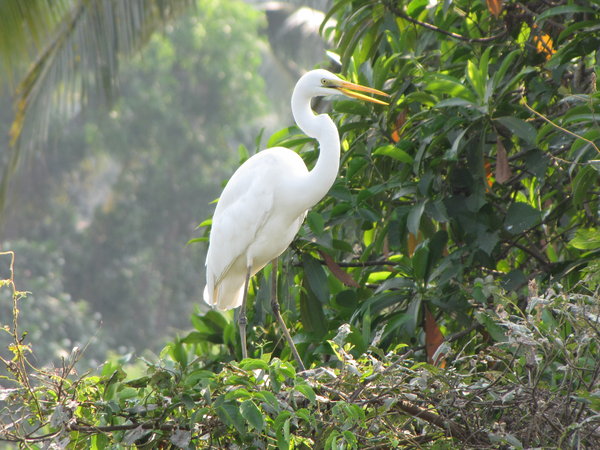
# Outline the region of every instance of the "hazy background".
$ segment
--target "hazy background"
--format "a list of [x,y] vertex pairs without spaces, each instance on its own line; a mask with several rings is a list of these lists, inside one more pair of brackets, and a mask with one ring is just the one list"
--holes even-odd
[[[112,99],[91,96],[86,107],[49,104],[48,135],[40,142],[33,141],[12,178],[7,205],[2,214],[1,249],[16,251],[15,279],[18,289],[32,292],[21,303],[21,328],[28,336],[40,364],[58,360],[76,346],[87,346],[83,364],[95,366],[103,361],[108,351],[129,352],[158,351],[167,339],[190,327],[189,316],[201,304],[206,243],[186,245],[189,240],[205,233],[196,226],[212,214],[212,203],[246,149],[252,153],[263,147],[271,131],[292,124],[288,101],[297,76],[321,62],[327,63],[326,46],[317,31],[330,1],[280,2],[202,1],[152,34],[140,50],[119,59],[118,86]],[[9,131],[14,118],[17,81],[4,75],[0,101],[1,164],[8,165]],[[11,300],[4,294],[0,306],[3,325],[11,315]],[[1,259],[2,277],[7,277],[8,258]]]

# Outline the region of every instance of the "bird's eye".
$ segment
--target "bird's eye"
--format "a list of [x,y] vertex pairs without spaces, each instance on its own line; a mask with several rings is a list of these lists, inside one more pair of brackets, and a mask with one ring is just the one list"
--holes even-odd
[[322,85],[325,86],[329,86],[329,80],[325,79],[324,77],[321,81]]

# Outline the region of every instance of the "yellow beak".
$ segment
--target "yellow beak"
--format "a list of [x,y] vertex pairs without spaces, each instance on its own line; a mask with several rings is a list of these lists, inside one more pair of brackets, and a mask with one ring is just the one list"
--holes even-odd
[[355,91],[360,91],[384,96],[389,97],[389,94],[383,92],[376,89],[345,81],[341,81],[337,87],[337,89],[346,95],[354,98],[382,105],[388,105],[388,103],[378,99],[370,97]]

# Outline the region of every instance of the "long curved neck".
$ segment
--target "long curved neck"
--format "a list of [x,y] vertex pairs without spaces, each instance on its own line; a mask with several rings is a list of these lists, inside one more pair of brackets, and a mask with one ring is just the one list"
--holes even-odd
[[303,180],[296,194],[296,198],[305,210],[313,206],[325,196],[336,179],[339,168],[340,152],[340,142],[337,128],[331,118],[325,114],[315,115],[310,106],[311,98],[295,90],[292,96],[292,110],[296,123],[308,136],[316,138],[319,143],[319,157],[314,167]]

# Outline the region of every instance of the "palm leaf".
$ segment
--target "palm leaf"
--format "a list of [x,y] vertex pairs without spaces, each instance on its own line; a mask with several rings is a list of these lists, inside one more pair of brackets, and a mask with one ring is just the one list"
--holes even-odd
[[15,94],[15,114],[10,133],[10,156],[3,170],[0,186],[0,211],[4,209],[9,181],[17,167],[22,151],[28,152],[40,148],[47,137],[51,117],[58,115],[71,115],[82,108],[93,98],[110,104],[117,90],[119,62],[122,57],[130,55],[141,47],[151,35],[171,19],[194,4],[194,0],[73,0],[69,1],[39,0],[24,2],[20,0],[0,1],[0,57],[7,73],[17,74],[29,58],[29,67],[20,78]]

